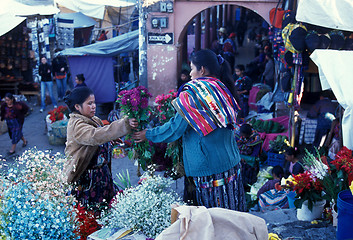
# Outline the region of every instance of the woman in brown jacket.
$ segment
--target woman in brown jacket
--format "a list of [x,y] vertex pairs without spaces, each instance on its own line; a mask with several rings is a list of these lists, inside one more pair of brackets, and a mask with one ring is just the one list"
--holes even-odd
[[76,88],[73,91],[66,94],[65,101],[71,112],[67,128],[67,139],[65,153],[68,158],[67,163],[64,168],[64,172],[67,178],[67,182],[71,183],[73,187],[71,192],[82,206],[99,212],[102,208],[107,206],[116,193],[116,187],[114,184],[108,164],[111,159],[111,144],[110,142],[129,133],[131,129],[138,126],[136,119],[127,119],[126,117],[115,121],[108,125],[104,126],[101,120],[95,116],[96,107],[94,94],[91,89],[84,87]]

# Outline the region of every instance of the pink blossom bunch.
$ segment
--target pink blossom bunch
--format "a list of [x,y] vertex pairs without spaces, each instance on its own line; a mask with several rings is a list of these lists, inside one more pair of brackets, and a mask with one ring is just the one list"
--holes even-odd
[[175,115],[175,111],[172,105],[172,101],[177,97],[177,92],[174,90],[169,90],[168,94],[162,94],[157,96],[155,100],[155,102],[157,105],[156,109],[157,109],[156,113],[158,117],[161,124],[162,124],[170,120],[170,118],[174,116]]
[[140,119],[144,119],[147,118],[143,115],[148,115],[148,104],[149,98],[153,97],[152,96],[145,87],[141,86],[136,87],[130,90],[124,90],[120,92],[119,92],[117,100],[123,113],[131,118],[135,118],[139,121]]

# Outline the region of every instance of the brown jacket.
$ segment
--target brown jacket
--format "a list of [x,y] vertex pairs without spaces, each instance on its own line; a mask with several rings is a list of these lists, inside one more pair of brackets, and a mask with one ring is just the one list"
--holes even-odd
[[98,117],[88,118],[80,114],[71,113],[67,128],[67,139],[65,153],[68,158],[67,162],[64,167],[64,173],[67,178],[67,183],[72,183],[78,180],[78,179],[88,166],[92,158],[98,149],[99,145],[111,141],[128,134],[131,130],[127,117],[113,122],[109,125],[104,126],[102,122]]

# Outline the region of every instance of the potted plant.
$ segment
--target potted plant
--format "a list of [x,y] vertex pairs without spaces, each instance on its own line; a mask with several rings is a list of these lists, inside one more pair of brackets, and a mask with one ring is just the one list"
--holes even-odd
[[295,191],[296,193],[294,204],[297,209],[297,216],[298,220],[303,220],[310,221],[320,217],[323,210],[326,202],[324,196],[323,190],[324,190],[323,186],[320,180],[313,175],[310,171],[304,171],[306,172],[294,175],[287,179],[280,184],[285,186],[285,187]]

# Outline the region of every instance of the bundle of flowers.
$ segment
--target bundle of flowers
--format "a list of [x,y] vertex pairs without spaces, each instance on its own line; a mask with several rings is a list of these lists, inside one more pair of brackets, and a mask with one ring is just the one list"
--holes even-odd
[[173,203],[181,204],[180,200],[176,193],[169,188],[173,180],[156,175],[148,175],[150,172],[146,172],[142,177],[139,185],[135,187],[127,189],[117,194],[112,203],[111,208],[107,215],[99,221],[104,227],[115,228],[125,228],[132,229],[136,231],[142,231],[148,238],[154,238],[170,225],[171,207]]
[[76,207],[76,214],[77,212],[76,218],[79,223],[79,227],[73,232],[80,236],[79,240],[86,240],[88,236],[94,232],[95,232],[101,228],[101,225],[98,224],[97,220],[92,211],[89,211],[84,207],[79,204]]
[[67,119],[68,117],[69,111],[67,107],[65,106],[60,106],[48,112],[49,118],[51,121],[51,123],[53,123],[57,121],[65,119],[64,118],[65,115]]
[[[130,118],[136,118],[139,124],[138,130],[141,130],[146,128],[148,124],[151,113],[151,109],[148,104],[149,98],[153,97],[144,86],[139,86],[130,90],[124,90],[118,93],[118,99],[115,101],[119,103],[122,114],[127,116]],[[140,143],[136,143],[131,138],[132,142],[132,151],[129,151],[128,155],[130,159],[138,159],[139,162],[144,171],[151,162],[151,160],[154,150],[151,144],[147,141]],[[126,138],[130,139],[131,135]]]
[[[159,125],[162,125],[170,120],[174,116],[176,111],[172,105],[172,101],[177,97],[177,92],[174,90],[169,90],[168,94],[162,94],[157,96],[155,100],[156,108],[155,114],[158,118],[159,122]],[[166,174],[174,179],[181,178],[184,174],[182,159],[182,147],[181,140],[177,140],[177,141],[167,144],[165,151],[165,157],[172,159],[172,167],[167,169]]]
[[346,178],[347,188],[348,190],[348,187],[351,183],[353,180],[353,161],[352,150],[350,150],[346,147],[345,146],[336,154],[335,158],[336,159],[330,163],[335,166],[337,170],[338,171],[342,171],[342,174],[346,176],[343,177]]
[[317,150],[316,152],[316,156],[310,152],[306,151],[306,155],[303,159],[306,166],[309,172],[318,179],[322,184],[324,188],[325,196],[324,194],[325,199],[331,202],[336,203],[339,192],[348,189],[349,184],[353,178],[353,162],[352,151],[344,147],[336,154],[335,160],[329,164],[327,161],[326,156],[321,156]]
[[175,110],[173,106],[172,107],[172,102],[177,96],[177,92],[174,90],[169,90],[168,94],[164,94],[158,95],[155,99],[155,103],[157,104],[156,109],[156,111],[160,124],[163,124],[169,121],[175,114]]
[[0,181],[1,185],[0,192],[0,234],[8,239],[77,239],[75,232],[78,226],[76,219],[76,214],[73,208],[74,201],[73,197],[67,195],[68,186],[63,179],[61,168],[66,160],[64,156],[59,154],[52,155],[50,152],[43,152],[35,149],[32,149],[25,152],[17,160],[13,167],[10,167],[5,175],[0,176]]
[[296,192],[296,199],[294,203],[297,208],[301,208],[304,201],[308,200],[308,208],[312,211],[313,204],[324,199],[323,196],[323,186],[320,180],[308,171],[304,171],[306,172],[294,175],[289,178],[282,181],[281,184],[283,187],[288,188]]

